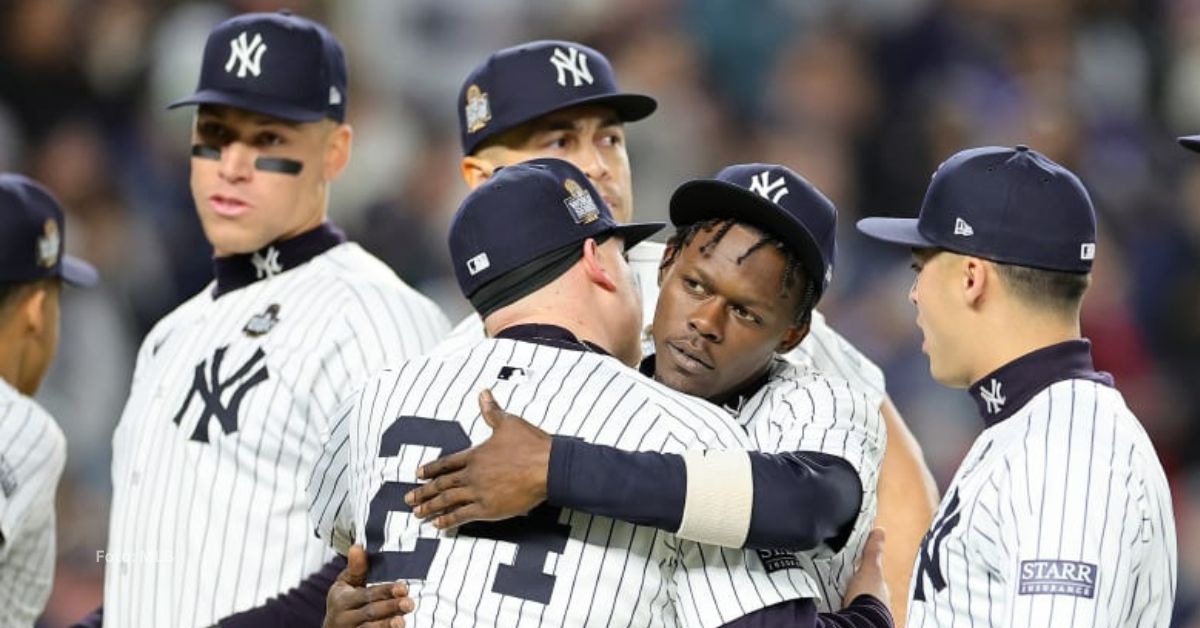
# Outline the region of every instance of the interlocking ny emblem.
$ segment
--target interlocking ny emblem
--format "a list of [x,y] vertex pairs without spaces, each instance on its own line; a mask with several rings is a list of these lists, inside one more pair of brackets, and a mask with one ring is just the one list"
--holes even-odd
[[782,176],[774,181],[770,181],[770,171],[765,171],[752,177],[750,191],[758,194],[774,203],[779,203],[782,198],[789,193]]
[[579,87],[585,82],[590,85],[595,81],[589,69],[587,55],[580,53],[576,48],[570,47],[565,54],[562,49],[556,47],[551,58],[552,63],[557,71],[557,81],[559,85],[566,86],[566,73],[568,72],[572,75],[573,87]]
[[263,251],[257,251],[251,256],[251,261],[255,269],[257,279],[269,278],[282,272],[282,266],[279,260],[279,250],[273,246],[266,249],[265,256]]
[[[222,381],[220,377],[221,367],[228,345],[216,350],[212,360],[210,377],[206,377],[207,361],[202,361],[195,369],[193,385],[173,421],[178,426],[190,407],[193,397],[198,394],[204,406],[200,417],[190,439],[198,442],[209,443],[208,432],[209,421],[215,417],[226,435],[238,430],[238,413],[245,395],[256,386],[269,378],[267,366],[260,365],[266,354],[260,347],[250,359],[228,378]],[[221,402],[226,390],[236,385],[226,405]],[[256,366],[260,367],[247,377]]]
[[240,35],[230,41],[231,52],[224,69],[227,73],[232,72],[235,64],[238,64],[237,78],[244,78],[248,72],[257,78],[261,73],[261,59],[267,47],[260,34],[256,33],[252,40],[248,40],[247,33],[243,31]]
[[995,379],[990,380],[991,389],[980,389],[980,395],[984,402],[989,413],[994,414],[999,413],[1007,399],[1001,393],[1001,383]]
[[940,551],[949,532],[955,528],[960,520],[959,499],[955,488],[942,515],[925,536],[920,547],[918,568],[913,595],[913,599],[919,601],[926,601],[925,586],[925,579],[927,575],[936,593],[942,591],[946,586],[946,581],[942,572],[940,558]]

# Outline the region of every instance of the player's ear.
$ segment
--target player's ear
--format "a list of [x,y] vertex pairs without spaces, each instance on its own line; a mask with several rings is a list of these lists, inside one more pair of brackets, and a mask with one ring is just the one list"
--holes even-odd
[[785,354],[796,348],[808,334],[810,329],[810,323],[806,322],[803,324],[794,324],[788,327],[775,350],[776,354]]
[[472,191],[492,176],[495,166],[488,160],[475,155],[470,155],[463,157],[460,166],[461,172],[465,182]]
[[977,257],[963,256],[960,261],[960,270],[961,274],[960,281],[962,298],[967,306],[973,308],[980,304],[988,287],[994,267],[986,260]]
[[48,286],[44,284],[39,284],[28,289],[26,294],[22,296],[19,307],[24,321],[26,330],[32,335],[40,337],[45,333],[47,327],[50,322],[47,308]]
[[617,285],[612,273],[616,272],[611,259],[607,259],[606,251],[593,239],[589,238],[583,244],[583,254],[582,261],[585,274],[590,281],[605,290],[611,292],[617,292]]
[[673,265],[677,254],[679,251],[678,246],[668,243],[664,251],[657,274],[657,283],[661,287],[666,276],[670,269]]
[[323,180],[329,182],[337,179],[347,166],[350,160],[353,135],[353,129],[347,124],[338,124],[335,129],[330,132],[327,142],[323,167]]

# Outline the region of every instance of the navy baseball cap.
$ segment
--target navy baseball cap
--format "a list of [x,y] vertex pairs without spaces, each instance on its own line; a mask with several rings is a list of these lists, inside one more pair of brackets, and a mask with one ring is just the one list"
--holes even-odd
[[675,191],[670,201],[670,215],[673,225],[684,226],[710,219],[731,218],[754,225],[779,239],[798,255],[807,275],[814,280],[818,300],[832,278],[836,248],[836,209],[832,202],[806,179],[785,166],[773,164],[752,163],[727,166],[711,179],[702,179],[686,182]]
[[[625,247],[629,248],[662,229],[665,223],[617,223],[585,174],[569,162],[551,158],[539,158],[499,169],[485,182],[467,196],[457,211],[450,226],[449,244],[456,277],[463,294],[483,313],[475,297],[480,290],[518,271],[533,270],[544,285],[571,266],[578,257],[575,248],[587,239],[613,235],[623,238]],[[540,262],[557,251],[564,251],[563,261],[568,261],[557,274],[543,272],[548,266]],[[537,287],[525,285],[522,293],[527,294]]]
[[877,239],[916,248],[935,248],[1009,264],[1066,272],[1090,272],[1096,249],[1096,219],[1092,202],[1080,179],[1067,169],[1026,146],[1012,147],[981,147],[960,151],[941,164],[933,176],[917,218],[866,218],[856,223],[860,232]]
[[469,74],[461,87],[457,104],[463,153],[469,156],[484,141],[504,131],[556,110],[583,104],[602,104],[613,108],[622,121],[629,122],[643,119],[655,111],[658,103],[649,96],[622,92],[617,85],[612,67],[604,55],[589,47],[574,42],[544,40],[531,42],[496,51]]
[[92,266],[76,258],[64,254],[64,214],[60,205],[43,186],[24,176],[8,173],[0,173],[0,283],[23,283],[58,277],[73,285],[90,286],[97,282],[98,274]]
[[340,122],[345,120],[348,74],[343,50],[331,33],[320,23],[282,11],[277,13],[252,13],[236,16],[221,23],[210,34],[205,46],[198,86],[194,94],[171,104],[168,108],[206,104],[231,106],[293,122],[311,122],[327,118]]

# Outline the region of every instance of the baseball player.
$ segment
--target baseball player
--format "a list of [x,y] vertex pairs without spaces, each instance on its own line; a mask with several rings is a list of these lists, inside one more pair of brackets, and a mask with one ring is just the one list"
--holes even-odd
[[[831,478],[839,466],[858,476],[833,491],[788,496],[807,479],[802,476],[754,491],[748,528],[739,528],[731,510],[700,501],[693,480],[705,471],[686,456],[648,452],[633,454],[517,429],[471,451],[426,465],[421,478],[433,480],[413,492],[411,501],[419,518],[437,514],[436,527],[448,527],[475,520],[494,520],[518,515],[542,502],[657,527],[686,538],[730,546],[758,548],[769,570],[796,569],[819,610],[841,609],[856,561],[875,519],[877,478],[887,438],[876,398],[857,391],[845,381],[779,358],[802,340],[812,308],[828,285],[823,279],[834,257],[836,214],[833,204],[808,182],[783,165],[741,164],[725,168],[714,178],[686,182],[673,195],[670,213],[678,231],[668,241],[654,323],[656,352],[641,363],[643,373],[672,388],[723,406],[743,427],[758,450],[788,455],[791,464],[825,466]],[[598,486],[591,478],[610,478]],[[653,475],[655,484],[638,481]]]
[[1167,626],[1170,620],[1176,588],[1177,550],[1171,499],[1166,478],[1148,436],[1106,374],[1094,370],[1089,341],[1080,335],[1079,311],[1096,252],[1096,223],[1091,200],[1076,175],[1024,145],[1013,148],[985,147],[961,151],[942,163],[934,175],[917,219],[866,218],[857,225],[868,236],[912,248],[916,278],[910,292],[934,379],[947,386],[968,389],[986,426],[956,473],[920,550],[910,591],[908,626]]
[[375,370],[425,352],[448,331],[442,312],[326,221],[329,189],[349,162],[352,132],[346,123],[347,73],[342,48],[323,25],[283,12],[244,14],[217,25],[206,42],[197,92],[171,106],[197,105],[192,137],[191,186],[201,225],[214,250],[214,282],[160,321],[141,346],[128,402],[114,434],[113,497],[103,613],[116,626],[320,625],[324,595],[342,564],[310,531],[303,490],[334,410]]
[[86,263],[63,253],[64,221],[62,208],[44,187],[23,176],[6,173],[0,174],[0,626],[31,627],[41,614],[51,591],[55,559],[55,491],[65,463],[66,444],[59,426],[32,397],[36,393],[57,350],[61,282],[84,286],[96,283],[96,271]]
[[[617,225],[582,172],[561,160],[546,159],[507,168],[467,197],[451,228],[451,249],[462,291],[484,317],[491,337],[466,350],[410,361],[374,379],[335,428],[311,481],[312,513],[319,534],[341,549],[352,539],[364,540],[371,557],[371,581],[409,578],[416,604],[413,625],[658,625],[677,625],[669,605],[680,608],[678,620],[687,626],[754,625],[728,622],[744,615],[751,623],[804,616],[816,622],[816,612],[798,577],[766,568],[764,559],[735,550],[684,545],[654,529],[543,505],[519,521],[462,526],[454,537],[426,526],[436,537],[421,538],[422,527],[402,497],[416,485],[416,467],[438,454],[458,451],[485,437],[489,426],[468,399],[487,387],[535,422],[557,433],[627,449],[684,450],[701,447],[737,450],[713,454],[698,463],[714,473],[712,490],[696,487],[701,500],[727,498],[727,517],[748,516],[752,470],[770,475],[773,470],[753,464],[744,450],[748,442],[742,429],[718,408],[674,392],[621,365],[638,361],[641,310],[623,249],[656,231],[660,225]],[[845,625],[892,625],[885,605],[878,599],[862,595]],[[697,526],[713,526],[711,514]]]
[[[571,161],[588,175],[619,221],[630,221],[634,212],[630,165],[625,143],[626,124],[652,115],[657,103],[650,97],[620,91],[608,59],[594,49],[569,41],[535,41],[495,52],[473,70],[463,82],[457,103],[463,156],[461,167],[464,178],[472,189],[488,178],[497,168],[537,157],[555,157]],[[888,443],[879,484],[879,525],[888,529],[888,580],[897,591],[906,587],[911,575],[911,561],[937,502],[937,490],[915,439],[886,395],[882,371],[828,325],[820,312],[813,310],[808,335],[788,356],[789,360],[810,365],[877,395],[887,425]],[[629,251],[630,264],[636,272],[643,299],[645,321],[653,321],[658,288],[657,273],[665,251],[661,244],[646,242]],[[479,317],[470,317],[457,326],[451,338],[461,347],[468,347],[484,335]],[[653,352],[653,341],[648,328],[643,335],[644,352]]]

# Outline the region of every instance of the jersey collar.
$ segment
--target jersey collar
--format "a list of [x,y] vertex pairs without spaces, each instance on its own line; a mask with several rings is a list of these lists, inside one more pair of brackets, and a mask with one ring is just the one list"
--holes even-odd
[[290,239],[273,243],[255,252],[214,258],[214,272],[216,279],[213,295],[214,299],[260,280],[269,278],[301,265],[330,249],[346,241],[344,233],[330,223],[324,223],[316,228]]
[[581,341],[571,332],[564,328],[553,325],[543,324],[522,324],[506,328],[495,334],[495,338],[515,340],[522,341],[576,351],[593,352],[608,356],[612,355],[608,351],[596,344],[589,341]]
[[1114,386],[1111,374],[1094,370],[1089,341],[1084,338],[1051,345],[1027,354],[1003,366],[978,381],[969,388],[969,393],[977,405],[981,416],[989,428],[1011,416],[1023,407],[1034,396],[1054,383],[1070,379],[1082,379],[1097,382],[1106,386]]

